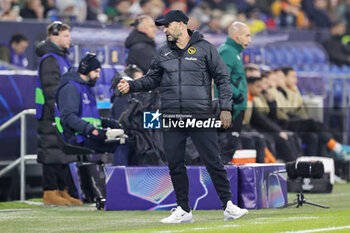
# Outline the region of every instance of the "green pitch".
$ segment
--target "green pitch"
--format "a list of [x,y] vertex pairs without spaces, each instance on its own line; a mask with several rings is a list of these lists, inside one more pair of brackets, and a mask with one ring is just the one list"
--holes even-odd
[[[338,184],[334,186],[333,193],[329,194],[306,194],[306,199],[310,201],[322,204],[329,205],[331,209],[323,209],[307,205],[300,208],[291,207],[282,209],[271,209],[249,210],[249,214],[241,219],[227,222],[223,221],[223,212],[218,210],[204,211],[194,211],[193,215],[196,222],[191,224],[170,225],[166,225],[159,223],[160,219],[169,215],[169,211],[98,211],[92,206],[87,204],[80,207],[51,207],[32,205],[16,202],[6,202],[0,203],[0,233],[9,233],[13,232],[20,233],[28,233],[33,232],[37,233],[62,232],[116,232],[120,231],[133,232],[160,232],[164,233],[191,232],[247,232],[251,233],[274,232],[297,232],[301,233],[314,232],[350,232],[350,184]],[[290,193],[288,196],[290,202],[295,199],[295,193]]]

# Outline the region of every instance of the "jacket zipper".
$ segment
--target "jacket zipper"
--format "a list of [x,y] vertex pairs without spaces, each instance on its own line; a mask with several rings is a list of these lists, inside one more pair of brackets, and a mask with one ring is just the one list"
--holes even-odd
[[181,81],[181,57],[178,57],[179,63],[179,95],[180,109],[180,113],[182,113],[182,96]]

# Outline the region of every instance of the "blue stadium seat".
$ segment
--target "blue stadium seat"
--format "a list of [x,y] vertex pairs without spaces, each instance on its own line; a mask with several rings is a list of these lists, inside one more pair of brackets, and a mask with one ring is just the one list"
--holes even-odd
[[325,64],[328,63],[328,58],[326,52],[320,47],[315,44],[312,49],[314,55],[314,59],[315,59],[317,63]]
[[68,49],[69,53],[69,54],[68,58],[71,64],[74,64],[75,62],[76,57],[78,54],[77,55],[74,47],[72,47]]
[[103,95],[105,99],[110,99],[113,93],[112,92],[110,89],[111,85],[103,85]]
[[110,46],[109,49],[110,64],[113,65],[121,65],[125,64],[125,49],[123,45],[113,45],[115,46]]
[[252,49],[252,53],[253,61],[254,63],[259,65],[263,63],[262,51],[260,50],[263,50],[259,47],[255,48]]
[[312,48],[310,48],[310,47],[306,45],[303,45],[300,47],[305,57],[304,58],[304,62],[307,64],[315,64],[314,57],[312,52]]
[[100,73],[100,78],[97,80],[96,85],[103,84],[104,82],[104,75],[103,68],[102,66]]
[[86,53],[91,52],[93,52],[91,48],[81,48],[80,59],[84,57],[86,54]]
[[115,71],[113,67],[107,67],[109,68],[105,68],[103,69],[104,77],[104,85],[112,86],[111,85],[111,83],[114,76],[116,72]]
[[289,65],[293,64],[294,60],[293,54],[290,51],[286,46],[283,45],[279,47],[280,52],[283,58],[282,57],[281,64],[284,66],[291,66]]
[[101,47],[103,48],[97,48],[95,52],[98,60],[102,63],[100,64],[104,64],[105,62],[106,55],[105,48]]

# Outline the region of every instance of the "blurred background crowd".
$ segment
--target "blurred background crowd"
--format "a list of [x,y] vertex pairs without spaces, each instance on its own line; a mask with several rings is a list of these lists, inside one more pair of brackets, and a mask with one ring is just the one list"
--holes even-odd
[[131,20],[138,15],[143,14],[149,15],[155,19],[170,10],[176,9],[185,12],[190,16],[189,27],[203,32],[214,33],[219,33],[224,32],[228,25],[234,20],[238,20],[248,23],[253,34],[265,29],[280,28],[296,28],[300,29],[319,28],[330,28],[333,22],[341,20],[348,23],[350,19],[350,0],[0,0],[0,20],[8,20],[17,21],[50,19],[52,20],[64,18],[68,21],[80,22],[91,21],[97,21],[108,24],[120,24],[129,25]]

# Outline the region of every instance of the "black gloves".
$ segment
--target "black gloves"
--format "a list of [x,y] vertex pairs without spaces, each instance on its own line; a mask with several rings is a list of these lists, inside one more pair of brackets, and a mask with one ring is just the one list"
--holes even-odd
[[241,93],[235,98],[233,98],[234,105],[235,104],[239,104],[243,102],[244,101],[244,97]]
[[106,132],[103,130],[94,128],[88,133],[88,137],[92,139],[92,140],[99,141],[103,141],[107,138],[106,136]]

